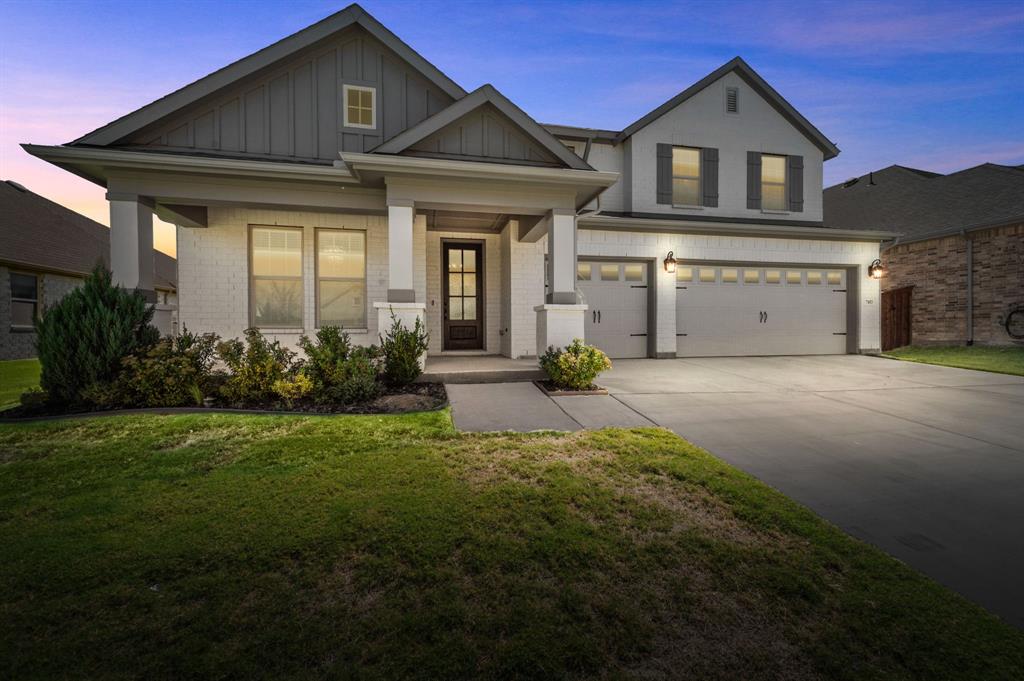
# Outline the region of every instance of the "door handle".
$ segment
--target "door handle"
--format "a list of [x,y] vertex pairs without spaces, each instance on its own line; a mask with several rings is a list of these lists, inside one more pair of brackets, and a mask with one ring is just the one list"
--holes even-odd
[[598,322],[600,325],[601,321],[601,312],[602,311],[598,310]]
[[595,309],[593,312],[592,310],[592,323],[596,323],[597,319],[597,313]]
[[768,314],[766,310],[764,313],[764,322],[766,323],[768,318]]

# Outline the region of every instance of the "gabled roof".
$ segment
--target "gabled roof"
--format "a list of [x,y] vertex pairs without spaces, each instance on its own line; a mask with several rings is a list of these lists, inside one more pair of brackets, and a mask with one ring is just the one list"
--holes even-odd
[[593,168],[561,143],[547,130],[503,95],[490,84],[486,84],[431,117],[408,129],[373,149],[370,153],[391,154],[398,154],[484,105],[490,104],[515,124],[535,142],[540,145],[568,167],[579,170],[593,170]]
[[357,4],[352,4],[344,9],[318,22],[260,50],[75,140],[69,144],[109,145],[177,111],[194,103],[218,90],[255,73],[316,43],[352,25],[358,25],[418,70],[427,78],[455,100],[466,96],[465,90],[395,35]]
[[730,72],[735,72],[783,116],[823,152],[825,160],[835,157],[840,150],[748,65],[744,60],[737,56],[630,125],[617,135],[616,144],[623,141],[715,82]]
[[945,175],[894,165],[826,189],[823,193],[825,226],[834,228],[881,229],[901,233],[900,242],[920,240],[957,232],[1024,221],[1024,171],[1017,167],[987,163]]
[[[110,231],[107,227],[63,206],[30,191],[10,180],[0,182],[0,262],[31,269],[54,271],[74,275],[87,275],[99,261],[109,265],[110,243]],[[159,289],[175,290],[177,277],[176,259],[154,249],[154,285]]]

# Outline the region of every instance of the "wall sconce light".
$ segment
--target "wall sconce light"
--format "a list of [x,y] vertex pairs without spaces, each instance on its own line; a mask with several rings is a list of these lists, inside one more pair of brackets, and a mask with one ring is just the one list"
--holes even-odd
[[676,269],[676,260],[674,257],[674,251],[669,251],[664,261],[664,268],[667,273],[675,273]]
[[881,263],[880,259],[876,259],[868,266],[868,274],[869,278],[877,280],[881,279],[885,273],[885,270]]

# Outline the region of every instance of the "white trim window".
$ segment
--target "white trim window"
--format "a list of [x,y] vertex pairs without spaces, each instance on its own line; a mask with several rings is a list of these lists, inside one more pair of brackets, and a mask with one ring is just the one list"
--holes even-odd
[[343,125],[346,127],[372,129],[376,129],[376,88],[352,85],[343,85],[343,92],[344,99],[343,106]]
[[304,304],[302,251],[303,231],[302,227],[275,227],[253,226],[251,230],[250,247],[250,292],[251,326],[266,328],[303,328],[303,302]]
[[365,231],[323,228],[316,230],[316,246],[317,326],[336,326],[348,329],[367,329],[366,235]]
[[29,330],[34,328],[34,323],[38,316],[39,310],[39,277],[35,274],[11,271],[9,275],[10,279],[11,321],[11,328],[18,330]]
[[672,206],[696,207],[701,205],[701,180],[700,176],[701,152],[698,148],[675,146],[672,149]]
[[788,207],[787,199],[786,170],[787,157],[780,155],[762,154],[761,161],[761,184],[762,210],[771,211],[786,211]]

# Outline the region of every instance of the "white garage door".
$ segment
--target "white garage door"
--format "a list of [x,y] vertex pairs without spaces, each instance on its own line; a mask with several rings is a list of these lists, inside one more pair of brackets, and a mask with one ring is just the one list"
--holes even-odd
[[577,285],[584,301],[589,307],[586,314],[585,341],[599,348],[612,358],[647,357],[648,337],[647,316],[648,302],[648,265],[644,263],[585,261],[579,261],[577,269]]
[[677,331],[677,357],[707,356],[842,354],[847,351],[846,326],[846,272],[842,269],[731,266],[710,264],[677,267],[676,303]]

